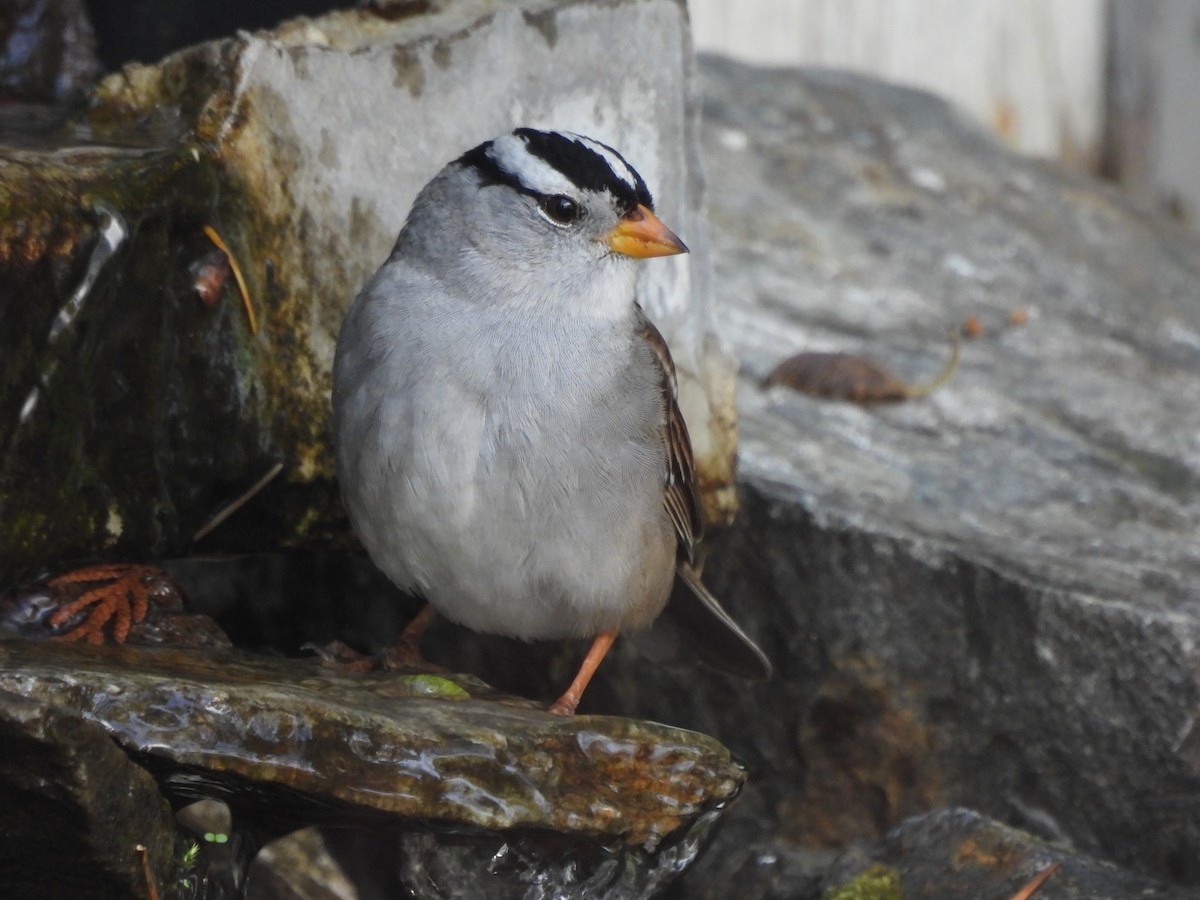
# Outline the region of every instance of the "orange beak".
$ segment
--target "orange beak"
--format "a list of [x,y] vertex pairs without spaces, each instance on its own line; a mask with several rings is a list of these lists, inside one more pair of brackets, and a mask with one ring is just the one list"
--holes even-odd
[[687,246],[645,206],[640,204],[621,219],[620,223],[607,235],[607,244],[614,252],[633,257],[642,258],[665,256],[688,252]]

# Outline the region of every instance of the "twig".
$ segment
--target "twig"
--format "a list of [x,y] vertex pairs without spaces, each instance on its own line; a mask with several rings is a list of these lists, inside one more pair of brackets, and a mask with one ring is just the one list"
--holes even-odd
[[925,396],[947,383],[957,369],[960,356],[960,341],[958,329],[951,329],[949,333],[952,344],[952,352],[950,360],[941,372],[931,381],[923,385],[907,387],[906,393],[909,399]]
[[258,325],[245,280],[236,259],[228,246],[215,229],[208,225],[203,225],[203,232],[221,251],[225,253],[239,289],[248,318],[251,334],[258,334]]
[[219,511],[206,523],[197,530],[192,538],[195,543],[210,533],[267,486],[284,468],[283,463],[276,463],[256,482],[242,494]]
[[142,865],[144,877],[147,889],[149,900],[160,900],[148,859],[148,851],[145,845],[139,843],[135,848]]
[[1054,863],[1042,871],[1012,897],[1012,900],[1029,900],[1052,875],[1061,868],[1061,863]]

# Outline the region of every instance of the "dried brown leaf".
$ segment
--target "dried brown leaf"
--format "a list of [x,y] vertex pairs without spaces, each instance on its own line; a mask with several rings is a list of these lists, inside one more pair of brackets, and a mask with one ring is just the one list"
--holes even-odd
[[914,386],[899,380],[880,364],[866,357],[847,353],[809,352],[797,354],[783,361],[773,369],[764,382],[766,387],[781,385],[813,396],[868,405],[903,401],[926,395],[946,383],[956,370],[959,358],[959,345],[957,333],[951,332],[952,354],[950,361],[940,374],[927,384]]

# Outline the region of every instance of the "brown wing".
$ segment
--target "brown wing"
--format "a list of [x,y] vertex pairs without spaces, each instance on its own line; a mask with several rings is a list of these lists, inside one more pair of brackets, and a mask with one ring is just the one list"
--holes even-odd
[[680,553],[676,567],[680,584],[673,594],[668,609],[695,645],[702,659],[715,667],[752,680],[768,679],[773,668],[762,651],[728,615],[717,600],[704,586],[694,566],[694,550],[703,536],[704,518],[694,467],[693,453],[687,429],[678,405],[675,367],[665,340],[639,308],[640,333],[654,353],[659,365],[664,403],[664,418],[661,429],[667,453],[667,462],[663,501],[676,533]]
[[696,479],[692,448],[687,428],[678,405],[675,367],[668,347],[660,332],[641,311],[639,306],[640,334],[652,350],[659,364],[665,412],[662,428],[663,439],[667,452],[667,464],[664,488],[664,506],[674,526],[681,553],[689,562],[693,561],[695,547],[703,537],[704,529],[703,509]]

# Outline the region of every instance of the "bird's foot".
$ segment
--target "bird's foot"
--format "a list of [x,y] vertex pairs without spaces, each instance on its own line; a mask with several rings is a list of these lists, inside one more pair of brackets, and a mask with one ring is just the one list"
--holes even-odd
[[349,674],[362,674],[383,668],[380,661],[376,656],[363,654],[341,641],[336,640],[322,646],[311,642],[302,645],[300,649],[313,651],[317,654],[323,667]]
[[437,615],[433,605],[426,603],[416,616],[411,620],[391,647],[380,653],[382,667],[388,670],[405,669],[418,669],[422,671],[444,673],[450,671],[445,668],[429,662],[423,656],[420,649],[420,640],[424,633]]
[[596,670],[613,644],[617,635],[614,631],[602,633],[596,637],[575,678],[564,694],[546,710],[552,714],[568,717],[573,716],[585,690]]
[[[58,608],[47,618],[47,623],[55,632],[51,639],[63,641],[85,640],[94,644],[102,644],[108,636],[116,643],[124,643],[133,625],[144,621],[152,601],[165,608],[183,608],[182,592],[166,572],[157,566],[128,563],[110,563],[81,568],[50,579],[44,585],[56,595]],[[111,628],[106,635],[106,628],[111,621]]]
[[547,711],[552,714],[567,717],[574,716],[578,703],[580,698],[572,696],[570,691],[569,691],[548,707]]
[[416,640],[407,640],[403,634],[395,644],[375,654],[363,654],[340,641],[333,641],[323,646],[312,643],[304,644],[301,649],[313,650],[320,658],[323,667],[349,674],[364,674],[369,672],[414,669],[424,672],[445,673],[450,670],[428,661],[423,657]]
[[379,655],[381,666],[387,670],[410,669],[418,669],[422,671],[445,673],[449,670],[425,659],[421,651],[417,640],[408,638],[407,634],[402,634],[400,638],[390,647],[382,651]]

